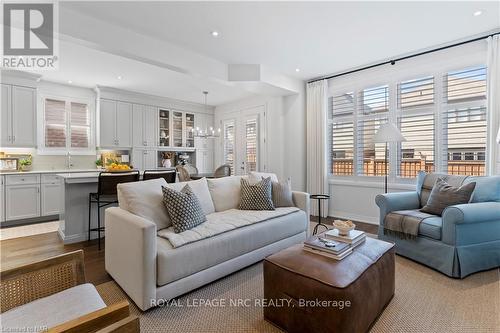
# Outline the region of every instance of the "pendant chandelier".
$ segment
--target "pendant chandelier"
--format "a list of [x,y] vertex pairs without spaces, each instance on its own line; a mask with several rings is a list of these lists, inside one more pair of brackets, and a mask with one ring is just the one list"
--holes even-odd
[[[213,127],[209,127],[204,129],[201,129],[198,127],[192,129],[193,135],[193,137],[195,137],[207,139],[212,139],[220,137],[221,130],[219,127],[216,131]],[[207,99],[208,91],[203,91],[204,97],[204,107],[206,114],[207,112]]]

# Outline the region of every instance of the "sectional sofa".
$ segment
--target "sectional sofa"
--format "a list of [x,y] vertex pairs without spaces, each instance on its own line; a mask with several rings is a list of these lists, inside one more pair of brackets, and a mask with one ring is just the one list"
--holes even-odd
[[[106,209],[105,254],[105,265],[107,271],[138,306],[144,310],[181,295],[261,260],[269,255],[306,239],[308,231],[309,217],[309,194],[301,192],[293,192],[294,207],[278,208],[274,211],[247,211],[237,210],[240,196],[240,175],[216,179],[202,179],[188,182],[168,184],[162,179],[158,179],[118,185],[118,194],[119,206]],[[201,203],[208,221],[193,229],[176,235],[169,224],[169,219],[162,201],[162,186],[168,186],[179,190],[188,183]]]

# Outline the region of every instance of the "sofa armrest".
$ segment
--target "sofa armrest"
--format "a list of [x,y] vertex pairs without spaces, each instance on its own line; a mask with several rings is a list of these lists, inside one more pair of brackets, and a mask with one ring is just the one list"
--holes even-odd
[[293,191],[292,193],[293,201],[296,207],[304,211],[306,214],[309,221],[310,213],[310,202],[309,193],[297,191]]
[[393,211],[404,210],[409,210],[416,209],[420,208],[420,202],[419,197],[417,192],[393,192],[395,193],[378,194],[375,199],[376,204],[380,209],[380,226],[383,226],[384,219],[387,214]]
[[442,234],[443,232],[442,241],[448,244],[462,245],[489,241],[500,240],[500,202],[480,202],[478,203],[470,203],[451,206],[446,208],[442,215]]
[[148,220],[117,207],[112,207],[105,210],[105,266],[107,271],[126,292],[137,305],[140,309],[145,310],[151,307],[151,300],[156,298],[156,261],[157,255],[156,236],[156,224]]

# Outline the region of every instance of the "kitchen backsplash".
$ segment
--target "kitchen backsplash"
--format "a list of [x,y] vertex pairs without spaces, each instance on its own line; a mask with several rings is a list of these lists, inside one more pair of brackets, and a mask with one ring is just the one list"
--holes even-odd
[[[67,169],[67,157],[64,155],[40,155],[32,154],[33,162],[33,170],[48,170]],[[71,155],[72,169],[92,169],[96,168],[95,161],[97,156],[93,155]]]

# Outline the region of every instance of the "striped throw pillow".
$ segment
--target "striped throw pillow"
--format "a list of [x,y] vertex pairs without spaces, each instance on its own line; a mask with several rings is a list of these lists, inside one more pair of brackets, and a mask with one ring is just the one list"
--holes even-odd
[[294,201],[293,203],[293,198],[290,179],[285,180],[287,181],[272,182],[272,197],[273,203],[275,207],[291,207],[295,206]]

